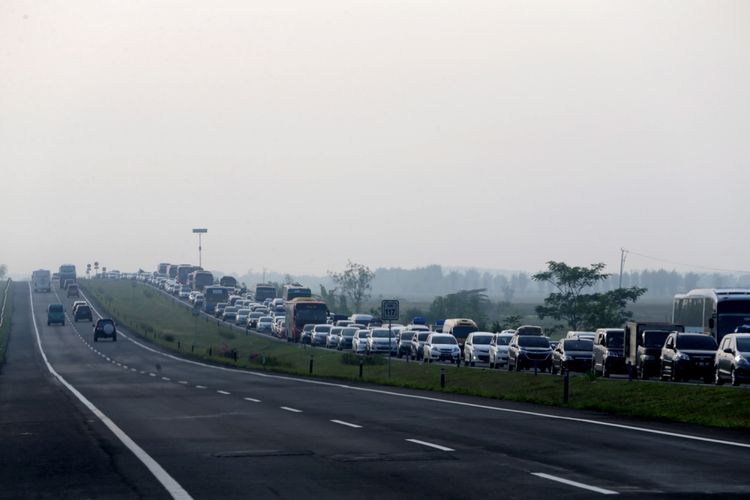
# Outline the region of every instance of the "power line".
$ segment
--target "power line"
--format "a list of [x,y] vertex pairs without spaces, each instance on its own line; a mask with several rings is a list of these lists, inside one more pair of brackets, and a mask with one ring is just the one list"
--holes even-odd
[[750,271],[746,270],[729,269],[721,268],[717,268],[705,266],[689,264],[670,260],[652,256],[644,254],[630,250],[623,250],[623,251],[628,253],[649,259],[666,263],[676,265],[697,269],[721,272],[733,273],[738,274],[750,274]]

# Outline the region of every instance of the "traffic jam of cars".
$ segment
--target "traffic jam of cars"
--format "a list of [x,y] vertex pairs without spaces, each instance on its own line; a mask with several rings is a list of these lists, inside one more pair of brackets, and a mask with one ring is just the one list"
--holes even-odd
[[[365,356],[384,355],[427,363],[446,363],[511,371],[559,374],[577,372],[609,377],[613,375],[678,382],[701,381],[707,383],[739,385],[750,381],[750,313],[747,323],[735,320],[736,326],[717,341],[714,335],[692,331],[679,324],[629,321],[621,328],[599,328],[594,331],[569,331],[561,340],[551,340],[541,326],[525,325],[497,332],[480,331],[475,321],[467,318],[450,318],[428,326],[426,318],[414,317],[409,324],[386,324],[371,314],[336,315],[327,311],[314,322],[306,322],[302,314],[290,314],[304,305],[325,304],[312,297],[309,289],[295,283],[284,287],[283,297],[278,297],[274,286],[258,284],[254,292],[238,288],[235,278],[225,277],[216,285],[210,276],[210,286],[196,287],[199,271],[193,266],[188,273],[183,273],[184,266],[165,265],[158,273],[142,273],[137,278],[222,321],[245,330],[319,348],[346,351]],[[216,295],[219,299],[212,299],[206,295]]]
[[[476,322],[468,318],[450,318],[429,324],[424,317],[414,317],[409,324],[387,324],[371,314],[336,315],[330,312],[325,302],[313,296],[310,289],[297,283],[284,285],[281,298],[272,284],[257,284],[253,292],[239,287],[235,278],[227,275],[216,281],[211,273],[197,266],[160,264],[158,272],[126,275],[115,271],[101,276],[112,279],[137,279],[156,288],[189,306],[195,314],[205,314],[234,327],[311,347],[351,352],[363,356],[384,355],[427,363],[447,363],[511,371],[558,374],[589,373],[607,378],[611,376],[679,382],[701,381],[718,385],[750,383],[750,289],[700,289],[675,296],[673,323],[628,321],[623,328],[599,328],[594,331],[569,331],[560,341],[547,337],[542,326],[526,325],[498,332],[480,331]],[[117,341],[115,320],[105,318],[95,321],[88,303],[79,299],[72,304],[72,320],[92,322],[94,341],[105,338]],[[57,277],[69,297],[79,298],[74,269],[70,279],[62,279],[68,265],[63,265]],[[65,324],[64,304],[49,304],[48,325]],[[35,291],[49,290],[49,271],[36,271]]]

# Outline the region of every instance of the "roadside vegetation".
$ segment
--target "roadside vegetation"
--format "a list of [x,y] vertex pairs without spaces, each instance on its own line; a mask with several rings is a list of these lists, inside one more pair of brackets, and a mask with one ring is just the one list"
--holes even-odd
[[12,290],[12,280],[0,280],[0,369],[4,363],[13,309]]
[[[750,399],[748,390],[707,385],[681,385],[651,382],[609,380],[583,375],[572,376],[570,380],[570,399],[567,405],[562,404],[563,386],[562,377],[507,372],[503,370],[473,369],[447,364],[424,365],[418,362],[393,359],[389,371],[387,358],[363,358],[363,377],[359,378],[360,358],[351,354],[276,341],[265,336],[229,328],[212,319],[193,316],[189,309],[149,286],[134,281],[80,280],[85,293],[130,331],[160,346],[188,357],[244,368],[309,376],[311,359],[313,376],[485,397],[490,398],[601,411],[618,415],[740,429],[750,428]],[[445,388],[440,385],[441,372],[445,374]]]

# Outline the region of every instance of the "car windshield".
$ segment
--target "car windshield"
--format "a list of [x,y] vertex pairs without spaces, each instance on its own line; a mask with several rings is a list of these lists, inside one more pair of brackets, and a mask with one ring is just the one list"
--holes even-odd
[[433,336],[431,340],[432,345],[433,344],[457,344],[457,343],[456,339],[452,336],[446,335],[439,335],[437,336]]
[[343,328],[341,332],[341,335],[347,337],[352,337],[357,331],[357,329],[353,328]]
[[400,339],[403,340],[410,340],[413,336],[414,335],[413,332],[402,332],[400,335]]
[[652,348],[662,347],[664,344],[670,332],[664,331],[646,331],[643,335],[644,338],[643,343],[645,347]]
[[63,312],[63,306],[61,305],[52,305],[49,307],[49,311],[51,312],[58,313]]
[[473,338],[473,342],[474,344],[483,345],[489,345],[493,339],[493,335],[475,335]]
[[271,323],[273,320],[273,318],[265,316],[266,317],[262,317],[257,321],[262,322],[266,322]]
[[741,352],[750,352],[750,337],[738,337],[737,336],[736,341],[737,350]]
[[612,348],[622,348],[624,345],[624,332],[608,332],[607,335],[606,346]]
[[417,335],[417,339],[422,342],[426,341],[429,335],[429,333],[420,333],[418,334]]
[[374,338],[389,338],[389,331],[387,330],[374,330],[371,336]]
[[529,335],[518,336],[518,342],[519,346],[526,347],[549,348],[549,341],[545,337]]
[[679,349],[692,350],[717,350],[717,344],[713,337],[706,335],[698,334],[700,335],[678,335],[676,347]]
[[318,325],[314,327],[314,331],[317,333],[329,333],[331,329],[331,326],[327,325]]
[[512,336],[503,335],[499,335],[496,339],[496,345],[508,345],[512,337]]
[[563,348],[567,351],[593,351],[593,342],[586,340],[565,340]]

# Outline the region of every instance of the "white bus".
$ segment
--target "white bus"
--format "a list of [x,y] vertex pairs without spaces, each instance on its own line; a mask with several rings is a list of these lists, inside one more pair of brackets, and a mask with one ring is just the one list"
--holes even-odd
[[674,296],[672,324],[684,326],[684,331],[711,334],[719,343],[726,333],[731,333],[739,326],[750,323],[750,289],[695,289],[685,294],[679,294]]

